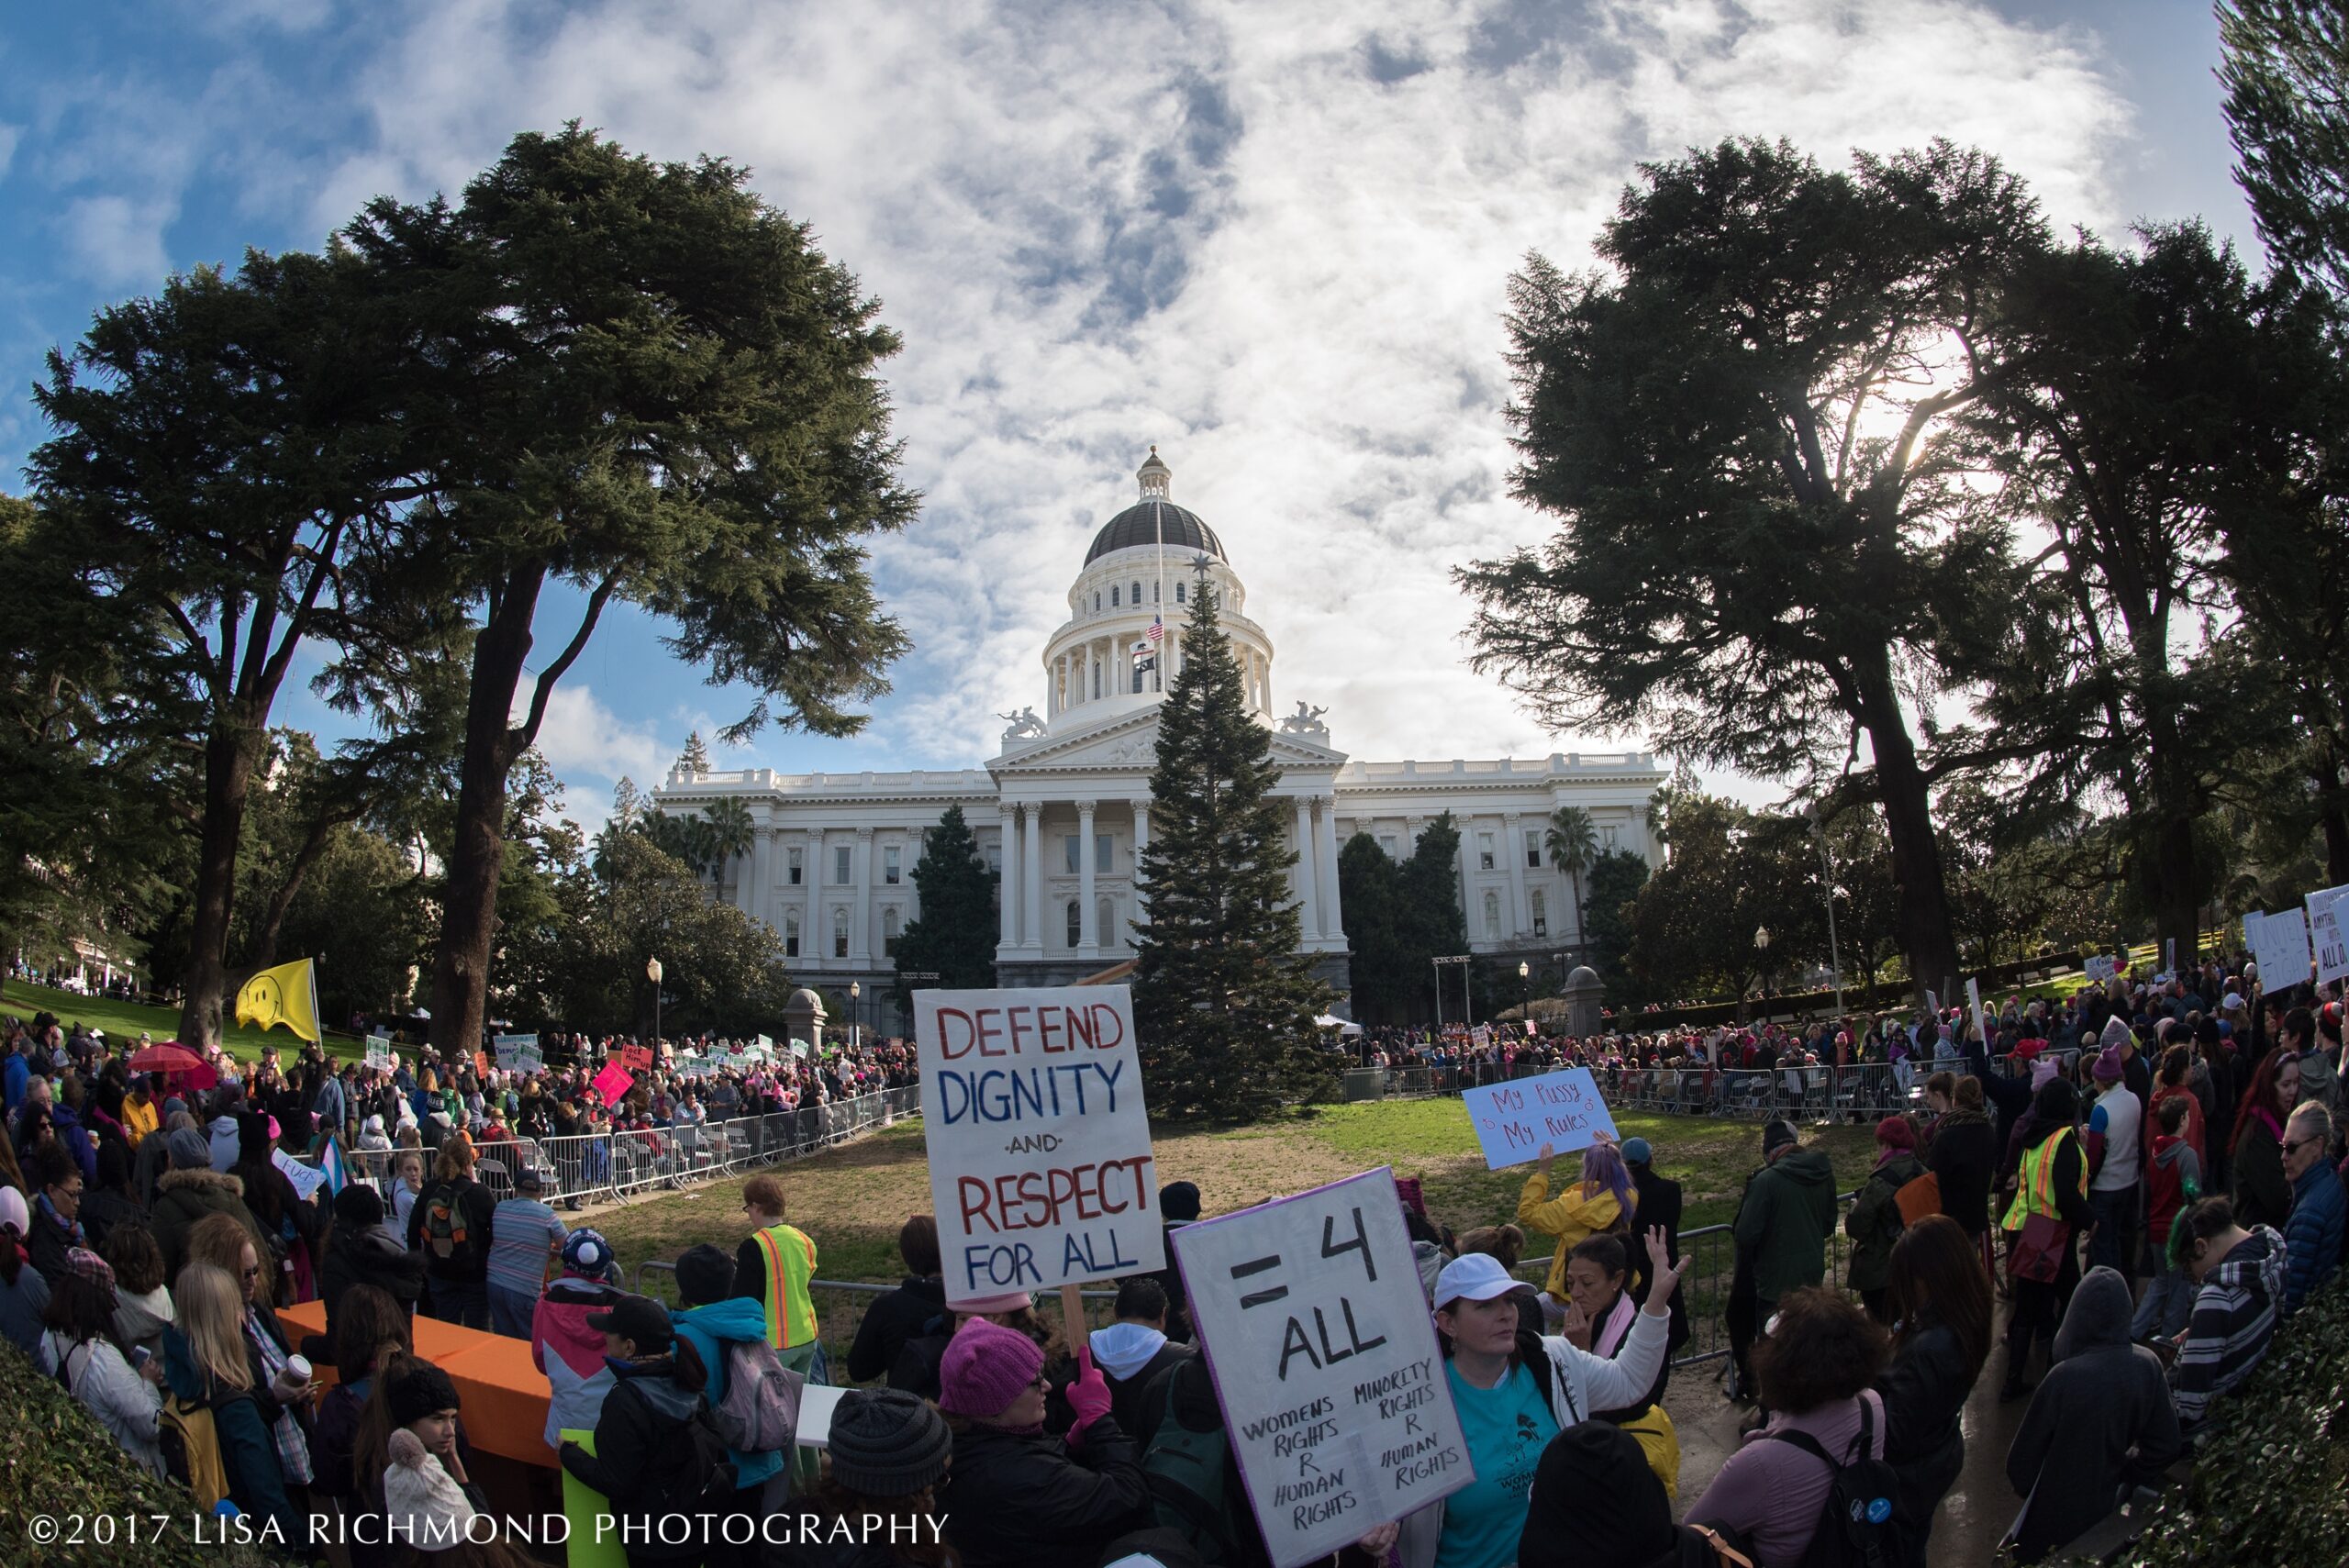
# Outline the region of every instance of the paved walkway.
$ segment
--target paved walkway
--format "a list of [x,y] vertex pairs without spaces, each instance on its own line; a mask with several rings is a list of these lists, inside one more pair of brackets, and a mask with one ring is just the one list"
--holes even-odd
[[[2027,1398],[2001,1406],[1997,1392],[2005,1372],[2004,1346],[1996,1342],[1962,1417],[1965,1443],[1965,1467],[1959,1479],[1936,1512],[1929,1549],[1929,1568],[1982,1568],[1994,1561],[1997,1545],[2021,1508],[2021,1501],[2007,1482],[2004,1467],[2008,1451],[2028,1407]],[[1721,1396],[1720,1362],[1676,1372],[1664,1399],[1682,1446],[1680,1504],[1684,1512],[1737,1444],[1736,1429],[1750,1407],[1732,1405]],[[1997,1331],[2002,1334],[2007,1312],[2000,1303]]]

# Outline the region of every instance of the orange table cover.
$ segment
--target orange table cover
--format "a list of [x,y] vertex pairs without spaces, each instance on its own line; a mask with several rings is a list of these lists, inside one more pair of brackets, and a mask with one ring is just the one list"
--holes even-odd
[[[552,1470],[559,1461],[543,1439],[551,1397],[547,1378],[533,1364],[528,1341],[471,1329],[417,1314],[412,1325],[416,1352],[441,1368],[457,1386],[465,1434],[477,1450]],[[290,1339],[326,1332],[324,1302],[313,1301],[280,1309],[277,1316]],[[332,1365],[317,1367],[317,1376],[330,1384],[336,1376]]]

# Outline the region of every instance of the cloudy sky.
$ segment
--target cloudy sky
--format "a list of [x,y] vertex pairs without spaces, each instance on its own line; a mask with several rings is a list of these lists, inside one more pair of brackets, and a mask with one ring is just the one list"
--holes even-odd
[[[877,295],[907,348],[888,368],[921,519],[875,550],[879,583],[918,644],[863,737],[838,742],[773,733],[720,763],[807,770],[967,765],[996,750],[997,710],[1043,701],[1041,651],[1094,528],[1131,498],[1132,471],[1153,441],[1174,469],[1175,495],[1216,526],[1277,646],[1278,692],[1329,706],[1335,744],[1364,758],[1531,755],[1604,740],[1547,736],[1463,663],[1465,612],[1447,569],[1542,535],[1542,522],[1507,498],[1502,314],[1506,276],[1529,250],[1577,265],[1636,163],[1731,135],[1785,136],[1829,161],[1944,136],[1992,149],[2030,179],[2053,219],[2100,229],[2197,214],[2254,252],[2217,103],[2215,24],[2200,0],[1365,0],[1344,4],[792,4],[780,0],[160,0],[149,5],[16,7],[0,47],[0,462],[10,486],[41,429],[21,391],[99,306],[247,247],[315,247],[373,194],[454,193],[517,132],[580,118],[647,154],[730,156]],[[552,708],[542,742],[583,818],[599,817],[617,775],[656,778],[696,727],[706,733],[745,706],[662,652],[651,622],[627,616],[604,629]],[[333,733],[339,721],[300,693],[279,716]]]

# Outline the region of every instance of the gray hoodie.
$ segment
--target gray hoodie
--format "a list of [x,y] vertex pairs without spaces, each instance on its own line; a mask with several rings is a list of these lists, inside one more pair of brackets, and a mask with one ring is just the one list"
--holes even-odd
[[215,1171],[225,1174],[230,1172],[237,1162],[239,1153],[238,1123],[234,1115],[225,1114],[214,1118],[208,1125],[210,1166]]
[[2018,1561],[2032,1562],[2086,1532],[2110,1513],[2136,1485],[2154,1485],[2182,1451],[2182,1439],[2161,1362],[2152,1350],[2131,1343],[2132,1295],[2119,1273],[2102,1266],[2090,1270],[2076,1291],[2054,1342],[2053,1366],[2033,1397],[2008,1455],[2007,1473],[2015,1492],[2028,1499],[2017,1528]]

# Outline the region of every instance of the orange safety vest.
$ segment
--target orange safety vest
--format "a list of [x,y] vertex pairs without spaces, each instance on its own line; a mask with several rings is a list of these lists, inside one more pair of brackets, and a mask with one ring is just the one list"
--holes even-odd
[[[2021,1162],[2018,1190],[2001,1226],[2006,1230],[2021,1230],[2030,1214],[2061,1218],[2055,1198],[2054,1177],[2054,1153],[2065,1140],[2073,1136],[2073,1129],[2064,1127],[2036,1146],[2025,1151]],[[2085,1200],[2087,1190],[2086,1160],[2082,1160],[2078,1195]]]
[[792,1226],[781,1223],[754,1232],[766,1270],[764,1296],[768,1341],[780,1351],[813,1341],[818,1330],[809,1286],[817,1262],[818,1251],[813,1240]]

